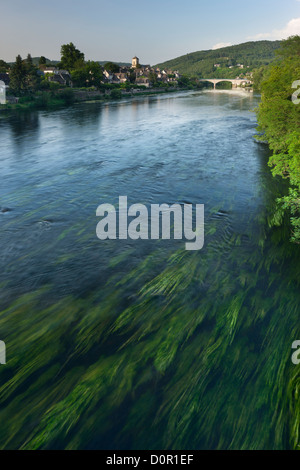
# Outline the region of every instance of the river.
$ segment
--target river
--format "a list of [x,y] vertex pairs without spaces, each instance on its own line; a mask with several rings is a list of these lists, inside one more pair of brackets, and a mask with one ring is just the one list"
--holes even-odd
[[[241,91],[218,91],[214,92],[190,92],[137,98],[104,104],[90,103],[51,111],[19,112],[0,118],[1,160],[0,216],[1,265],[0,274],[0,339],[6,343],[8,364],[0,366],[0,448],[138,449],[289,449],[298,445],[299,409],[295,396],[299,381],[299,368],[291,363],[292,344],[299,336],[300,275],[299,248],[290,243],[288,229],[272,226],[275,199],[285,191],[284,181],[272,177],[267,164],[269,153],[268,147],[255,141],[256,117],[254,111],[260,97]],[[128,196],[128,204],[205,204],[205,244],[203,250],[188,252],[182,240],[99,240],[96,235],[98,204],[109,203],[117,206],[119,196]]]

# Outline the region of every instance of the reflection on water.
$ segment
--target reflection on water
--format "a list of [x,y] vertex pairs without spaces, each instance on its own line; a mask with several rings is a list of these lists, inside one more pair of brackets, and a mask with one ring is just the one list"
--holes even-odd
[[[294,395],[300,377],[290,360],[292,342],[299,336],[299,249],[288,243],[288,235],[280,228],[268,228],[274,201],[282,189],[280,181],[273,179],[267,166],[268,149],[254,142],[256,97],[252,95],[230,92],[211,92],[142,98],[103,105],[96,103],[50,112],[22,113],[0,120],[1,150],[1,170],[0,207],[11,210],[0,212],[1,267],[0,274],[1,298],[0,339],[6,341],[8,361],[0,370],[1,448],[103,448],[120,449],[283,448],[296,447],[298,442],[299,408]],[[205,204],[205,248],[197,253],[186,252],[182,241],[99,241],[96,236],[96,207],[105,202],[117,205],[119,195],[127,195],[129,204],[178,203]]]

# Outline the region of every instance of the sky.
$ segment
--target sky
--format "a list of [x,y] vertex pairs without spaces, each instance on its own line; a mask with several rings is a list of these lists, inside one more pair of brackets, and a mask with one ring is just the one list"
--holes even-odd
[[130,62],[133,56],[138,55],[141,63],[153,65],[195,51],[210,49],[246,42],[252,40],[269,40],[282,39],[295,34],[300,34],[300,0],[254,0],[250,2],[239,0],[79,0],[0,0],[0,59],[12,62],[19,53],[24,58],[29,52],[34,57],[44,56],[52,60],[60,60],[60,45],[72,42],[84,53],[87,60],[106,60]]

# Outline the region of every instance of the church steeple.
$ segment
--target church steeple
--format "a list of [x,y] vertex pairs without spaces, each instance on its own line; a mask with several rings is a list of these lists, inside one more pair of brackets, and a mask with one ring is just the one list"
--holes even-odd
[[139,58],[135,56],[132,60],[132,68],[136,68],[140,65],[139,62]]

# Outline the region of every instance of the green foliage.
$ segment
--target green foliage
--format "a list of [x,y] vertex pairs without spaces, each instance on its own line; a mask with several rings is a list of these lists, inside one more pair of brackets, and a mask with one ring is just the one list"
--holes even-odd
[[189,82],[189,77],[188,77],[184,75],[182,76],[178,79],[178,85],[183,87],[188,86]]
[[283,58],[292,58],[296,57],[300,58],[300,36],[296,35],[295,36],[291,36],[289,39],[282,41],[281,47],[277,52],[278,55]]
[[72,89],[70,88],[66,88],[62,90],[57,94],[57,98],[63,101],[65,105],[70,105],[73,103],[74,103],[75,98],[74,97],[74,93]]
[[224,82],[226,81],[218,83],[217,82],[216,87],[217,89],[230,90],[232,89],[232,83],[230,82]]
[[50,82],[49,86],[50,90],[55,91],[60,89],[61,87],[61,85],[59,83],[55,82]]
[[39,60],[39,65],[46,65],[47,61],[46,57],[42,56],[41,56]]
[[[206,251],[201,255],[181,250],[168,254],[158,249],[129,269],[132,250],[124,250],[109,263],[119,267],[107,277],[106,289],[96,289],[84,298],[67,297],[51,302],[52,286],[23,296],[0,313],[0,329],[9,346],[10,359],[7,368],[0,369],[0,416],[1,420],[0,449],[65,449],[106,448],[108,434],[113,447],[129,442],[132,447],[183,449],[271,449],[296,448],[299,443],[299,373],[291,364],[287,341],[298,336],[297,324],[300,301],[298,285],[300,276],[299,253],[291,246],[291,254],[277,246],[270,245],[266,251],[244,249],[234,240],[229,253],[231,269],[224,270],[224,255],[216,259],[215,242],[223,253],[226,246],[216,233],[208,236]],[[289,263],[293,270],[286,273],[283,266],[295,256],[294,263]],[[123,304],[129,289],[134,294]]]
[[291,187],[288,196],[278,200],[278,204],[286,211],[290,212],[292,228],[292,240],[300,243],[300,105],[293,103],[291,98],[293,91],[292,85],[295,81],[300,80],[300,36],[294,36],[282,42],[282,49],[278,50],[279,62],[269,67],[262,75],[262,71],[258,72],[259,87],[262,93],[262,100],[258,110],[258,119],[259,125],[258,130],[262,133],[260,140],[267,140],[273,153],[269,161],[274,176],[278,175],[289,180]]
[[32,92],[36,91],[39,87],[40,82],[40,78],[37,73],[37,69],[34,65],[30,54],[29,53],[25,62],[26,76],[26,89],[28,92]]
[[40,79],[37,73],[38,70],[36,66],[34,65],[30,54],[29,53],[25,61],[23,61],[20,55],[17,56],[16,61],[13,65],[11,69],[10,76],[10,88],[12,92],[18,95],[23,95],[27,93],[31,93],[36,91],[39,87]]
[[267,73],[269,69],[268,66],[263,66],[256,69],[253,72],[253,77],[254,87],[255,91],[261,92],[261,85],[264,80],[265,80],[266,76]]
[[[101,256],[105,277],[84,295],[58,295],[56,284],[23,295],[2,308],[0,314],[0,332],[8,347],[9,360],[6,366],[0,368],[0,449],[84,449],[89,448],[174,449],[297,449],[299,445],[300,423],[299,395],[300,391],[299,370],[290,361],[292,339],[299,338],[300,276],[300,253],[297,247],[287,243],[277,244],[260,234],[265,226],[266,210],[264,204],[259,204],[261,211],[256,215],[261,222],[248,229],[242,222],[250,216],[240,211],[241,223],[230,232],[230,240],[220,236],[234,225],[230,216],[222,221],[207,217],[205,249],[201,252],[169,251],[158,241],[151,253],[141,256],[139,248],[116,244],[111,249],[112,257]],[[94,220],[92,215],[90,223],[61,224],[56,241],[54,230],[51,265],[56,263],[60,271],[68,273],[79,262],[78,253],[87,253],[83,260],[89,260],[88,244],[93,257]],[[37,211],[32,210],[11,221],[9,226],[12,231],[24,223],[31,227],[38,219]],[[47,199],[42,216],[54,213],[60,202]],[[68,253],[61,244],[62,238],[70,236],[73,249]],[[37,253],[41,258],[41,247],[37,242],[35,251],[25,253],[29,263]],[[76,130],[84,131],[79,110]],[[54,94],[43,93],[40,100],[55,99]],[[15,287],[15,278],[9,285],[4,283],[3,292]],[[211,215],[217,212],[221,207],[211,208]],[[247,235],[247,241],[241,243],[241,235]],[[72,195],[72,202],[76,204],[76,196]],[[275,228],[270,232],[283,231]],[[25,205],[31,207],[26,198]]]
[[154,72],[150,72],[148,77],[152,85],[153,86],[157,86],[158,83],[157,76]]
[[41,78],[39,89],[42,90],[46,90],[50,89],[52,82],[48,82],[50,81],[46,78],[48,77],[42,77],[42,80]]
[[[226,47],[221,49],[195,52],[157,65],[161,68],[166,68],[174,70],[179,70],[180,73],[191,76],[195,75],[201,78],[236,78],[236,76],[249,72],[264,65],[267,65],[275,59],[275,52],[280,46],[280,41],[259,41],[255,42],[250,42],[238,45]],[[248,68],[240,69],[236,64],[241,64]],[[213,66],[217,64],[221,66],[217,68]]]
[[0,73],[5,73],[10,70],[8,69],[10,68],[8,64],[3,60],[0,60]]
[[70,44],[62,45],[61,48],[61,57],[60,68],[70,71],[74,69],[79,68],[84,64],[84,54],[77,49],[75,45],[71,42]]
[[111,91],[111,95],[110,95],[112,99],[120,99],[122,96],[121,91],[117,89],[114,89]]
[[94,86],[98,88],[100,87],[100,83],[103,77],[102,69],[100,65],[96,62],[88,61],[87,63],[83,63],[80,67],[72,71],[72,78],[73,82],[76,87],[89,87]]
[[285,211],[287,211],[291,214],[291,218],[292,234],[291,239],[293,242],[300,243],[300,194],[299,187],[290,187],[289,190],[289,195],[278,199],[277,201],[279,206]]
[[112,62],[108,62],[104,65],[104,69],[108,71],[109,72],[114,73],[118,73],[120,68],[119,65],[116,64]]
[[10,89],[19,94],[22,92],[26,89],[26,69],[25,64],[24,64],[20,55],[18,55],[16,59],[16,61],[12,67],[10,75]]

